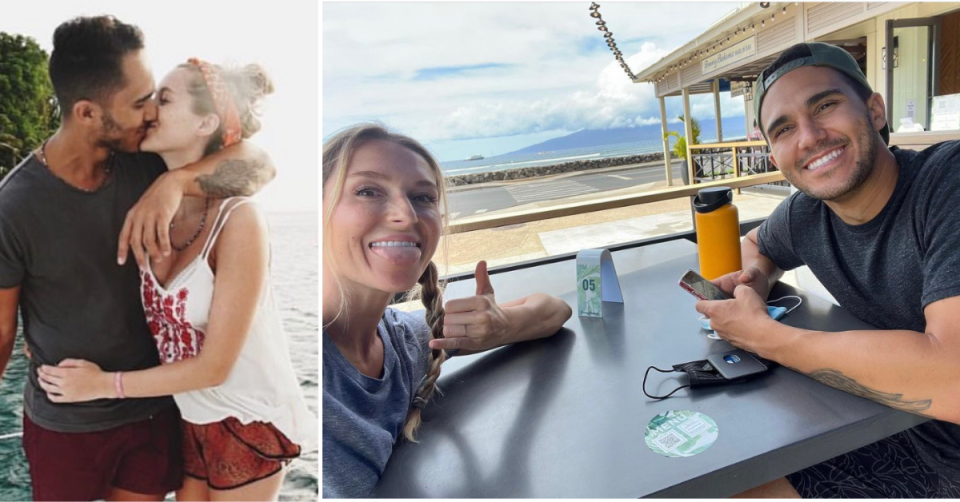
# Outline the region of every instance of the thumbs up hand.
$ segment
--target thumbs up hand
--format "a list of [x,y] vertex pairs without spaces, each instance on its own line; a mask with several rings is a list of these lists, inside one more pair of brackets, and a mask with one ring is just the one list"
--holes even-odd
[[481,260],[477,265],[475,272],[476,286],[476,295],[489,295],[492,297],[494,293],[493,287],[492,287],[487,269],[487,265],[485,261]]
[[477,265],[475,275],[477,287],[475,296],[447,301],[445,305],[444,338],[431,340],[429,344],[431,349],[480,351],[503,345],[508,330],[509,322],[507,313],[497,304],[485,261],[480,261]]

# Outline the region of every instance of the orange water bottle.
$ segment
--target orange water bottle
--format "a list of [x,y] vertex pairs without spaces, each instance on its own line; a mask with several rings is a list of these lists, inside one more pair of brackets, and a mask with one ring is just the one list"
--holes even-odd
[[728,187],[703,188],[694,199],[695,218],[700,268],[700,274],[709,281],[729,273],[742,269],[738,208],[732,203],[733,195],[732,189]]

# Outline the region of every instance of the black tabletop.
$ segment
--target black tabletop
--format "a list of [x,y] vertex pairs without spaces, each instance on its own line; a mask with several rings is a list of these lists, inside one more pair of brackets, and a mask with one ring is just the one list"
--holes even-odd
[[[426,407],[418,444],[401,441],[395,449],[376,491],[381,497],[724,497],[732,495],[924,422],[924,418],[902,412],[838,391],[781,366],[744,384],[712,388],[684,389],[662,402],[646,398],[640,387],[647,366],[667,367],[733,349],[727,342],[708,339],[700,328],[694,298],[676,284],[685,269],[698,269],[696,246],[685,239],[614,252],[613,258],[620,280],[625,304],[605,303],[603,319],[577,317],[575,260],[570,260],[493,275],[491,281],[501,302],[541,291],[560,296],[572,306],[575,315],[552,337],[447,360],[439,383],[442,393]],[[653,416],[671,410],[691,410],[708,415],[718,424],[719,438],[708,450],[689,458],[670,458],[656,454],[645,445],[644,430]],[[782,320],[788,325],[831,332],[871,328],[841,308],[781,283],[774,290],[770,298],[796,293],[804,299],[803,305]],[[661,395],[686,382],[685,376],[652,372],[646,390]],[[474,295],[475,281],[469,280],[450,284],[446,299]]]

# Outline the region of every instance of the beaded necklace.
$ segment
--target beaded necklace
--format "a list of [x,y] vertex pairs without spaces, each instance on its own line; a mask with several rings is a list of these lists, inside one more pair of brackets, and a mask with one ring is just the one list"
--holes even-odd
[[[193,236],[188,239],[184,244],[180,245],[173,243],[171,238],[171,245],[176,251],[181,252],[188,248],[198,237],[202,232],[205,227],[205,225],[210,204],[210,198],[206,198],[204,208],[199,225]],[[176,225],[171,221],[169,228],[172,231]]]

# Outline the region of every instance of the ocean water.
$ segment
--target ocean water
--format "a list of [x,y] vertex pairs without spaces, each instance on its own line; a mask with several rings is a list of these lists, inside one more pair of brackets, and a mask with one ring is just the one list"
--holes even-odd
[[[531,153],[513,154],[505,154],[472,161],[463,160],[447,161],[440,162],[440,166],[446,176],[451,176],[550,165],[581,160],[596,160],[609,158],[662,152],[663,144],[661,140],[643,140],[633,142]],[[705,135],[701,137],[701,143],[716,142],[716,136]],[[734,141],[742,138],[732,137],[725,138],[726,141]]]
[[507,154],[471,161],[464,160],[440,162],[441,167],[445,174],[449,176],[549,165],[581,160],[593,160],[658,152],[662,152],[662,141],[638,141],[635,142],[531,153],[515,154]]
[[[268,213],[271,236],[271,279],[277,303],[280,307],[292,360],[308,405],[314,413],[318,413],[319,364],[318,359],[318,292],[319,288],[318,263],[318,213]],[[22,425],[22,391],[27,365],[23,355],[21,334],[17,341],[13,358],[0,384],[0,438],[7,434],[20,432]],[[0,440],[0,501],[31,501],[30,479],[19,436]],[[317,500],[319,491],[318,473],[319,469],[318,452],[313,452],[294,460],[290,465],[279,500]]]

